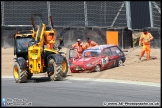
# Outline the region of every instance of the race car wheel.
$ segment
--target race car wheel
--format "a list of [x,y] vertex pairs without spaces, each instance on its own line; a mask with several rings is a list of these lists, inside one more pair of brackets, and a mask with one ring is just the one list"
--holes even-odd
[[123,62],[120,58],[118,61],[118,66],[123,66]]
[[101,69],[100,65],[96,65],[95,70],[96,72],[100,72],[101,70]]

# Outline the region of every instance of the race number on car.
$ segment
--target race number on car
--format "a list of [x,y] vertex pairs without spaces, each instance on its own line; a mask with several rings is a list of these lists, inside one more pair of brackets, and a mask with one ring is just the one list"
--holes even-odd
[[108,57],[104,57],[106,58],[102,58],[102,64],[104,65],[108,63]]

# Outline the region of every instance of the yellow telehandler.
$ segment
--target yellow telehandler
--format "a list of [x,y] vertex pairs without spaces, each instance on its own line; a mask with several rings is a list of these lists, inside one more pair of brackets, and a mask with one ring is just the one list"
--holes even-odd
[[[52,28],[51,30],[46,30],[46,25],[42,23],[41,22],[36,31],[34,28],[33,18],[32,20],[33,30],[29,31],[26,33],[20,32],[15,35],[14,40],[14,55],[16,55],[15,62],[13,68],[13,75],[16,82],[16,83],[20,83],[25,82],[33,76],[33,74],[36,74],[43,73],[47,72],[48,76],[50,79],[51,80],[61,80],[63,76],[65,78],[68,71],[68,63],[66,57],[64,56],[64,52],[59,52],[60,48],[61,49],[60,45],[58,48],[59,50],[54,50],[43,47],[47,44],[47,35],[51,34],[51,33],[56,35],[56,29],[53,28],[53,24],[51,15],[50,17]],[[61,38],[59,44],[61,45],[63,41]]]

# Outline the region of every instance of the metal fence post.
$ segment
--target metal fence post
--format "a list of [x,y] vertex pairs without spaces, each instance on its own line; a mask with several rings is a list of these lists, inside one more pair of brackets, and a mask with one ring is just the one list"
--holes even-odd
[[85,0],[84,3],[84,9],[85,21],[85,26],[88,26],[88,22],[87,11],[87,4]]
[[50,23],[50,19],[49,18],[51,15],[50,5],[50,1],[47,1],[47,5],[48,17],[48,26],[52,25]]
[[130,5],[130,1],[126,1],[125,3],[126,9],[126,14],[127,22],[127,26],[128,28],[132,28],[131,21],[131,12]]
[[153,21],[152,8],[152,4],[150,0],[149,2],[149,9],[150,13],[149,11],[150,15],[150,21],[151,27],[154,27]]
[[4,1],[1,1],[1,16],[2,14],[1,19],[1,25],[2,25],[6,24],[4,22]]

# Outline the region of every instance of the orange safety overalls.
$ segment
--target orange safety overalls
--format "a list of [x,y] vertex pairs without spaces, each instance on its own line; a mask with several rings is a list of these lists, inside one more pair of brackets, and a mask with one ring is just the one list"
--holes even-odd
[[85,49],[95,46],[99,45],[95,42],[93,41],[89,42],[91,43],[87,42],[85,44]]
[[82,52],[83,54],[84,48],[83,43],[79,44],[78,43],[77,41],[76,43],[72,45],[72,48],[76,49],[78,57],[81,57]]
[[55,36],[53,35],[48,35],[47,38],[47,48],[52,49],[53,49],[55,42]]
[[146,59],[149,60],[150,58],[150,50],[151,52],[150,45],[150,40],[153,40],[154,37],[149,33],[146,34],[142,33],[140,37],[139,44],[142,44],[143,45],[142,50],[140,56],[141,59],[145,53],[146,51],[147,54]]

